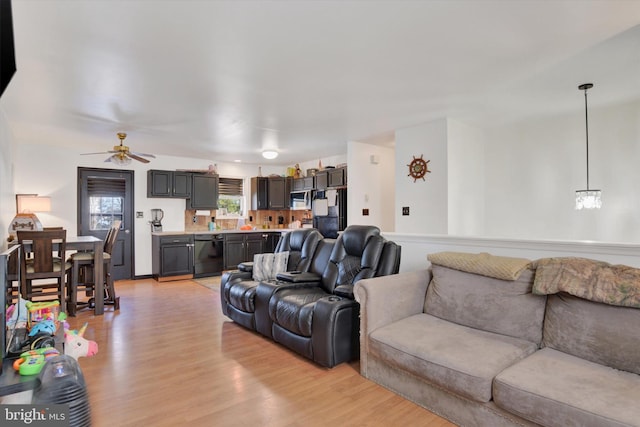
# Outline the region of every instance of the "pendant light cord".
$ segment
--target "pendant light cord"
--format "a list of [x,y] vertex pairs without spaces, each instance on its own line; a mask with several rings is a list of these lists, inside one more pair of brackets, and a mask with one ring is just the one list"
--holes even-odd
[[585,106],[585,120],[586,142],[586,174],[587,190],[589,190],[589,146],[588,123],[588,115],[587,96],[587,92],[588,88],[586,87],[584,88]]

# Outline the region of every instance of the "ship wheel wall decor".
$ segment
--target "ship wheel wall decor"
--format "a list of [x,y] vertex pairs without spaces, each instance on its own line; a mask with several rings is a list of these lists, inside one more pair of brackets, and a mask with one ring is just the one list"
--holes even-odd
[[424,182],[425,178],[424,177],[426,173],[432,172],[428,170],[428,164],[431,160],[424,160],[422,155],[419,157],[412,156],[414,157],[410,164],[406,165],[409,167],[409,172],[408,176],[412,177],[414,179],[414,183],[421,177]]

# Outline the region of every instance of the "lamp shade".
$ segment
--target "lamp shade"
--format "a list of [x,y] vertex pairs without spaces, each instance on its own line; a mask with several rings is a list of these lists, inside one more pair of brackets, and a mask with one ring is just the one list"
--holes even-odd
[[18,195],[17,200],[17,205],[18,213],[51,212],[51,202],[50,197],[34,196],[22,196]]

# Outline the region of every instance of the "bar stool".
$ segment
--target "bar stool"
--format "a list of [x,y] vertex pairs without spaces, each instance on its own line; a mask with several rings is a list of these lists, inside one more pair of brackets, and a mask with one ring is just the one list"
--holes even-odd
[[[95,303],[95,296],[87,301],[78,301],[78,292],[84,290],[87,296],[92,296],[95,288],[93,281],[93,260],[94,256],[93,252],[78,252],[71,255],[69,259],[71,266],[71,273],[67,285],[67,292],[68,296],[67,300],[68,314],[75,317],[78,308],[93,307]],[[115,310],[119,310],[119,297],[116,296],[114,282],[111,273],[112,258],[111,255],[118,233],[120,227],[121,221],[117,220],[113,223],[106,236],[103,248],[105,295],[102,296],[106,305],[113,305]]]

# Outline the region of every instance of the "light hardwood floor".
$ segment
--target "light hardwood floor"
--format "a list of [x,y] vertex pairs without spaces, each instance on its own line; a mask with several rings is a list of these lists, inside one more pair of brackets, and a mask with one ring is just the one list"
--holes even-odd
[[104,316],[94,316],[90,310],[80,311],[77,317],[69,319],[72,328],[80,328],[84,322],[90,323],[85,336],[98,342],[100,351],[95,357],[78,359],[88,385],[94,426],[419,426],[441,427],[454,425],[409,401],[360,376],[358,363],[343,364],[331,369],[322,368],[263,337],[234,324],[221,313],[218,293],[189,280],[159,283],[153,280],[118,281],[117,290],[121,302],[119,312],[107,305]]

